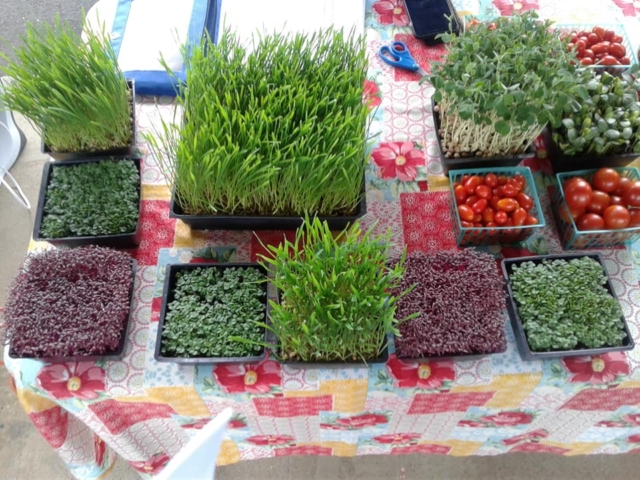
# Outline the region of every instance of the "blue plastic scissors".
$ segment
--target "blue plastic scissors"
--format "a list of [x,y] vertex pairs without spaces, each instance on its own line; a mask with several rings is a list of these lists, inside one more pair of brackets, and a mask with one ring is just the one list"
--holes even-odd
[[420,67],[420,66],[412,57],[405,43],[401,41],[395,41],[389,45],[382,46],[379,51],[379,55],[384,62],[396,68],[400,68],[419,73],[423,76],[427,75],[426,71]]

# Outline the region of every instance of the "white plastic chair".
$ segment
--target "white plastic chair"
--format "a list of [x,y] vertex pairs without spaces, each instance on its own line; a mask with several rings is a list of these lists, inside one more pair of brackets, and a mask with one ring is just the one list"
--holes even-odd
[[[16,125],[11,111],[4,107],[0,101],[0,186],[5,185],[11,194],[23,207],[30,209],[31,207],[29,202],[16,180],[9,172],[9,170],[21,153],[26,143],[26,139],[23,133]],[[0,78],[0,92],[3,88],[3,82]]]
[[215,417],[194,436],[182,450],[172,458],[159,475],[153,478],[157,480],[214,480],[216,462],[228,423],[233,413],[232,408],[226,408]]

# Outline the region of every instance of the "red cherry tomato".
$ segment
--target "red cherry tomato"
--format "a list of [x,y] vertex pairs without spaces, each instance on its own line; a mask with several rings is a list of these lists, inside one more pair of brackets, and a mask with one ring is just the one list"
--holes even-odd
[[496,174],[490,173],[485,176],[485,185],[486,185],[492,189],[496,188],[498,185],[498,178]]
[[499,200],[497,204],[497,208],[501,211],[508,212],[512,212],[519,208],[517,201],[512,198],[504,198]]
[[617,43],[622,44],[624,40],[622,36],[615,34],[617,35],[612,36],[610,42],[613,43]]
[[470,177],[470,175],[466,174],[464,175],[463,175],[460,181],[460,182],[463,186]]
[[583,53],[586,48],[588,44],[588,38],[586,37],[581,37],[575,42],[575,46],[577,51],[579,55]]
[[630,216],[630,220],[629,227],[640,227],[640,209],[631,209],[629,210]]
[[593,33],[596,34],[600,41],[604,39],[605,28],[599,26],[595,26],[592,30]]
[[527,217],[525,220],[525,225],[536,225],[540,222],[538,220],[535,216],[529,215],[527,215]]
[[588,36],[588,46],[593,45],[600,42],[602,40],[594,33],[590,33]]
[[604,212],[603,217],[606,229],[619,229],[626,228],[629,224],[631,219],[629,211],[624,206],[616,205],[609,206]]
[[615,191],[618,187],[620,183],[620,177],[619,173],[615,170],[611,168],[602,168],[597,170],[591,182],[594,188],[603,192],[608,193]]
[[595,55],[602,54],[608,54],[610,49],[610,43],[608,42],[601,42],[591,46],[590,50],[591,49]]
[[502,186],[502,193],[504,197],[513,198],[515,198],[519,192],[519,191],[513,184],[507,183],[506,185]]
[[525,224],[526,219],[528,215],[526,210],[522,208],[518,208],[513,212],[512,217],[514,226],[521,226]]
[[494,221],[496,224],[501,226],[505,225],[508,219],[508,217],[507,213],[501,210],[495,212]]
[[473,228],[473,224],[474,223],[461,220],[461,224],[462,228]]
[[501,175],[499,176],[498,177],[498,184],[500,185],[504,185],[507,183],[508,179],[509,178],[505,175]]
[[474,225],[480,223],[481,225],[482,219],[482,215],[480,214],[475,214],[473,220]]
[[602,215],[605,209],[611,205],[611,197],[606,193],[602,191],[598,190],[594,190],[591,202],[586,208],[587,212],[594,213],[600,215]]
[[623,198],[623,197],[615,195],[610,195],[611,205],[619,205],[626,206],[626,204]]
[[480,198],[483,199],[487,199],[491,198],[492,194],[492,190],[489,186],[485,185],[478,185],[475,190],[475,194]]
[[495,211],[492,207],[488,206],[487,206],[485,210],[482,213],[483,223],[487,224],[495,221],[494,220]]
[[471,206],[471,207],[474,213],[477,214],[482,214],[487,207],[488,203],[486,199],[482,198],[478,200]]
[[609,54],[617,58],[618,59],[626,55],[626,49],[623,44],[617,43],[612,43],[609,49]]
[[501,198],[500,196],[493,196],[490,200],[489,202],[492,208],[497,211],[498,209],[497,203],[498,205],[498,203]]
[[594,213],[587,213],[581,217],[577,223],[577,228],[580,230],[600,230],[604,229],[605,223],[604,219],[601,216]]
[[473,224],[474,228],[482,228],[485,226],[480,222],[474,222]]
[[591,186],[585,180],[580,179],[568,183],[564,190],[564,193],[567,205],[571,208],[586,208],[591,201],[592,195],[593,194]]
[[605,30],[604,34],[603,35],[603,40],[608,41],[612,41],[612,40],[616,35],[616,33],[612,30]]
[[494,227],[498,225],[494,222],[489,222],[484,226],[489,227]]
[[577,221],[581,216],[585,214],[586,210],[587,209],[583,207],[581,208],[573,208],[569,207],[569,213],[574,221]]
[[623,198],[627,205],[636,207],[640,206],[640,181],[633,181],[625,193]]
[[519,203],[520,207],[527,211],[529,211],[533,206],[533,200],[526,194],[522,192],[519,192],[516,197],[517,202]]
[[454,194],[456,202],[457,205],[464,204],[464,203],[467,197],[467,194],[466,189],[461,185],[459,185],[454,188]]
[[479,197],[478,196],[474,194],[467,197],[466,201],[465,199],[465,204],[470,206],[477,202],[479,199]]
[[479,176],[475,175],[474,175],[470,177],[469,177],[466,182],[463,183],[463,185],[467,191],[468,194],[472,194],[475,192],[475,188],[479,185],[481,184],[481,180]]
[[461,220],[468,222],[473,222],[474,217],[475,215],[473,211],[470,206],[466,205],[461,205],[457,207],[458,213],[458,214]]
[[594,62],[593,58],[587,57],[585,57],[581,59],[580,62],[583,66],[589,66],[594,64]]
[[630,65],[630,61],[629,57],[625,56],[624,56],[619,59],[620,64],[625,65]]
[[598,63],[602,65],[609,66],[616,65],[620,65],[620,63],[616,57],[610,55],[606,55],[601,58]]
[[629,178],[624,176],[620,176],[619,185],[617,189],[612,192],[613,195],[622,196],[625,194],[632,184],[634,182]]

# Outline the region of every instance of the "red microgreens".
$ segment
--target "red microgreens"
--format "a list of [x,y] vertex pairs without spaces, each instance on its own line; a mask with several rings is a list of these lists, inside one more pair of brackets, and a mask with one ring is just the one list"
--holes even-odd
[[12,355],[20,357],[59,357],[97,355],[113,352],[118,346],[130,307],[130,291],[132,279],[132,264],[129,254],[99,247],[83,247],[75,249],[53,249],[27,256],[21,270],[9,288],[8,297],[3,313],[6,339],[10,340]]
[[467,249],[460,252],[440,252],[431,256],[420,253],[412,254],[406,258],[404,278],[394,295],[416,283],[415,289],[398,301],[397,318],[404,318],[416,312],[421,312],[420,316],[399,325],[401,336],[395,340],[398,356],[414,358],[450,355],[492,353],[504,350],[506,345],[504,313],[506,306],[503,282],[495,266],[495,260],[491,255]]

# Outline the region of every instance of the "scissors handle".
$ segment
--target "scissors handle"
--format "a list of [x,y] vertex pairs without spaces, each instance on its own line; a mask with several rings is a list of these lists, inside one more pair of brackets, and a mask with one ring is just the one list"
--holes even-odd
[[381,47],[379,51],[379,55],[384,62],[394,67],[409,70],[414,72],[420,70],[420,67],[411,55],[405,43],[400,41],[395,41],[388,46],[386,45]]

